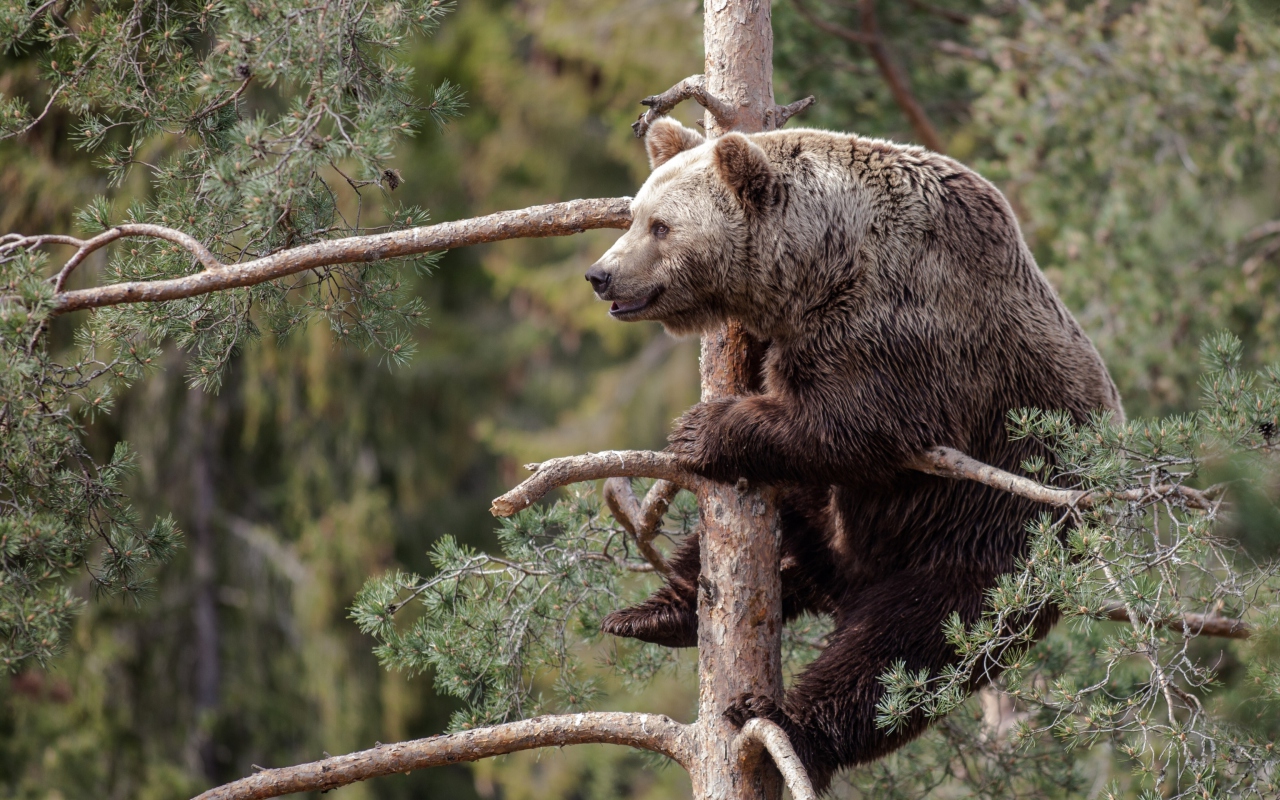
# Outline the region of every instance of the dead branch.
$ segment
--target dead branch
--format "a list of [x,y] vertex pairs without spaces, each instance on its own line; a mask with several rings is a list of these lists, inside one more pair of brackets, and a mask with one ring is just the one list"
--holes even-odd
[[562,236],[600,228],[626,228],[630,223],[630,198],[585,199],[507,211],[476,218],[375,235],[350,237],[300,246],[240,264],[222,265],[202,244],[181,231],[152,225],[120,225],[86,241],[62,236],[6,236],[0,239],[0,259],[19,250],[53,244],[68,244],[79,248],[58,274],[63,280],[88,254],[120,238],[138,236],[164,239],[190,251],[206,269],[200,273],[167,280],[121,283],[57,294],[57,313],[129,303],[153,302],[186,298],[222,290],[255,285],[311,269],[343,263],[364,263],[441,251],[457,247],[520,238]]
[[932,45],[939,52],[959,58],[976,61],[985,62],[990,60],[990,54],[985,50],[965,45],[949,40],[935,40]]
[[528,507],[554,489],[574,483],[616,477],[648,477],[668,481],[682,488],[694,490],[704,479],[682,469],[670,454],[664,452],[642,451],[604,451],[604,452],[558,458],[537,464],[526,465],[534,474],[509,492],[494,500],[490,509],[493,516],[508,517]]
[[1280,234],[1280,220],[1272,220],[1257,226],[1245,234],[1241,239],[1242,242],[1249,243],[1255,242],[1268,236]]
[[942,477],[973,481],[1038,502],[1060,507],[1088,508],[1109,501],[1138,502],[1177,496],[1188,506],[1201,510],[1209,510],[1215,505],[1208,493],[1175,484],[1163,484],[1117,492],[1106,490],[1085,491],[1049,487],[1032,480],[980,462],[954,449],[939,447],[929,449],[910,464],[912,469]]
[[660,528],[663,517],[672,499],[679,490],[679,486],[669,481],[659,479],[651,488],[642,504],[636,497],[629,478],[616,477],[605,480],[603,492],[604,499],[615,519],[635,538],[638,549],[655,570],[665,576],[670,575],[670,568],[666,560],[652,543]]
[[[1142,623],[1150,623],[1160,627],[1183,632],[1187,636],[1214,636],[1244,640],[1250,637],[1254,631],[1252,626],[1242,620],[1213,615],[1194,613],[1186,613],[1179,616],[1159,619],[1138,619]],[[1132,618],[1123,604],[1114,603],[1108,605],[1105,610],[1106,618],[1115,622],[1132,623]]]
[[775,130],[781,128],[792,117],[806,110],[817,102],[815,95],[811,95],[786,105],[776,105],[772,112],[772,117],[769,122],[770,128]]
[[255,800],[306,791],[325,791],[375,777],[479,759],[536,748],[590,743],[619,744],[660,753],[690,770],[694,757],[688,727],[662,715],[610,712],[547,716],[389,745],[291,767],[264,770],[252,776],[210,790],[198,796],[197,800]]
[[793,0],[794,5],[800,15],[816,28],[851,43],[866,47],[888,87],[896,103],[907,118],[924,146],[936,152],[945,152],[944,144],[940,136],[912,91],[909,78],[898,65],[879,26],[875,11],[875,0],[859,0],[861,29],[856,31],[823,19],[810,10],[802,0]]
[[667,114],[681,102],[692,99],[712,114],[718,125],[724,128],[731,128],[736,120],[737,112],[733,107],[708,91],[704,75],[692,75],[682,80],[666,91],[643,99],[639,103],[649,107],[647,111],[641,114],[632,127],[637,138],[643,138],[649,128],[658,118]]
[[958,25],[965,26],[969,25],[971,21],[969,15],[960,12],[926,3],[921,0],[907,0],[908,5],[915,9],[924,13],[936,16]]
[[740,761],[753,757],[753,751],[762,748],[770,754],[794,800],[816,800],[816,793],[802,763],[785,732],[776,723],[760,718],[754,718],[747,721],[734,744],[738,752]]

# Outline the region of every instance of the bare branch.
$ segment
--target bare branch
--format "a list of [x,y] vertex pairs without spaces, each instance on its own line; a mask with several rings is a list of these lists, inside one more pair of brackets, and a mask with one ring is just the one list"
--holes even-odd
[[984,62],[990,60],[990,54],[985,50],[965,45],[949,40],[937,40],[932,43],[937,51],[945,54],[964,59]]
[[254,77],[250,75],[243,80],[240,86],[224,99],[204,109],[192,117],[188,124],[192,125],[209,116],[224,107],[237,101],[243,94],[248,87]]
[[95,249],[121,236],[149,236],[168,240],[191,251],[207,269],[202,273],[166,280],[114,284],[58,294],[57,313],[129,303],[150,302],[187,298],[222,290],[255,285],[311,269],[342,263],[363,263],[440,251],[457,247],[518,238],[561,236],[598,228],[626,228],[630,223],[630,197],[578,200],[501,212],[476,218],[375,235],[351,237],[297,247],[241,264],[221,265],[200,243],[181,231],[150,225],[121,225],[85,242],[67,241],[71,237],[8,237],[1,246],[11,251],[25,241],[29,247],[47,243],[75,244],[83,248],[92,243]]
[[55,101],[60,93],[66,88],[66,83],[59,85],[51,94],[47,102],[42,111],[25,126],[21,129],[4,134],[0,134],[0,141],[23,136],[37,126],[49,113]]
[[815,14],[804,4],[803,0],[792,0],[798,13],[812,25],[820,30],[852,43],[868,46],[873,44],[873,37],[863,32],[853,30],[832,22],[822,19]]
[[785,732],[776,723],[760,718],[753,718],[746,722],[734,744],[739,754],[739,761],[752,757],[752,751],[761,747],[770,754],[794,800],[817,800],[816,793],[802,763]]
[[890,90],[895,102],[906,117],[924,146],[939,153],[946,152],[943,141],[911,89],[909,78],[897,64],[878,24],[875,12],[875,0],[860,0],[861,30],[856,31],[823,19],[815,14],[804,4],[804,0],[793,0],[794,5],[800,15],[820,30],[852,43],[865,46]]
[[935,152],[945,152],[945,146],[924,109],[913,93],[908,76],[898,65],[891,53],[888,44],[879,28],[875,12],[875,0],[861,0],[862,31],[871,38],[868,50],[889,87],[895,101],[909,120],[924,145]]
[[[1139,622],[1151,623],[1158,627],[1181,631],[1187,636],[1213,636],[1237,639],[1248,639],[1254,633],[1253,627],[1242,620],[1213,615],[1194,613],[1187,613],[1179,616],[1162,619],[1139,619]],[[1132,623],[1132,618],[1122,603],[1109,604],[1105,611],[1107,619],[1117,622]]]
[[198,796],[197,800],[256,800],[305,791],[325,791],[375,777],[479,759],[536,748],[591,743],[619,744],[660,753],[689,769],[693,761],[693,748],[686,726],[662,715],[610,712],[601,712],[539,717],[501,725],[389,745],[291,767],[264,770],[252,776],[210,790]]
[[1202,510],[1213,508],[1213,500],[1208,494],[1189,487],[1172,484],[1164,484],[1119,492],[1071,490],[1046,486],[1032,480],[980,462],[954,449],[940,447],[929,449],[909,465],[912,469],[943,477],[973,481],[1038,502],[1061,507],[1087,508],[1099,503],[1116,500],[1133,502],[1177,496],[1190,507]]
[[710,112],[720,127],[729,129],[734,124],[737,114],[733,107],[707,91],[705,76],[701,75],[693,75],[684,79],[663,93],[647,97],[639,102],[649,108],[631,125],[636,137],[643,138],[649,128],[658,118],[667,114],[680,103],[686,100],[693,99]]
[[811,95],[787,105],[777,105],[773,108],[771,125],[773,129],[779,129],[792,117],[806,110],[817,102],[816,97]]
[[1270,235],[1280,234],[1280,220],[1272,220],[1257,226],[1245,234],[1241,239],[1243,242],[1250,243],[1255,242]]
[[970,24],[971,18],[967,14],[927,3],[920,0],[907,0],[908,5],[919,11],[939,17],[958,25],[966,26]]
[[939,447],[927,450],[910,465],[915,470],[942,477],[973,481],[1038,502],[1059,506],[1076,506],[1085,492],[1047,487],[1034,481],[985,464],[951,448]]
[[660,529],[661,522],[670,502],[680,487],[670,481],[660,480],[653,484],[642,505],[636,497],[629,478],[617,477],[605,480],[603,493],[604,499],[614,517],[635,538],[638,549],[655,570],[665,576],[670,575],[670,567],[664,557],[652,545],[653,540]]
[[537,464],[526,465],[534,474],[512,490],[493,501],[490,511],[496,517],[508,517],[528,507],[554,489],[574,483],[616,477],[650,477],[672,482],[682,488],[693,490],[703,482],[702,478],[681,468],[672,455],[664,452],[642,451],[602,451],[604,452],[558,458]]

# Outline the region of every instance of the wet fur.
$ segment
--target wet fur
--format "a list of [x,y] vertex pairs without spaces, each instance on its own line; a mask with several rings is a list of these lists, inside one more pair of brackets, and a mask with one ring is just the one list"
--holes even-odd
[[[729,319],[738,320],[759,341],[759,393],[698,404],[677,421],[668,448],[697,473],[730,483],[740,478],[782,485],[784,615],[790,619],[805,611],[830,615],[836,625],[826,647],[783,698],[744,697],[725,713],[740,723],[753,716],[767,717],[786,729],[817,786],[826,786],[838,769],[878,758],[916,737],[926,725],[920,718],[893,734],[875,727],[880,675],[896,661],[935,672],[957,658],[942,636],[942,622],[954,611],[968,624],[979,618],[985,594],[1026,550],[1025,524],[1042,508],[979,484],[931,477],[903,467],[911,457],[932,446],[950,446],[1015,473],[1026,458],[1049,455],[1031,441],[1009,441],[1005,421],[1012,408],[1066,409],[1079,422],[1098,409],[1122,415],[1119,396],[1095,349],[1037,268],[1006,199],[994,186],[956,161],[918,148],[815,130],[791,130],[746,136],[731,134],[708,144],[666,120],[650,130],[649,143],[656,170],[635,199],[633,227],[599,263],[613,275],[608,292],[619,298],[659,290],[658,301],[635,318],[660,319],[677,334],[706,330]],[[673,557],[674,576],[644,604],[608,616],[605,631],[676,647],[696,645],[698,544],[692,536]],[[671,228],[666,239],[650,242],[655,219]],[[1056,619],[1048,613],[1036,623],[1043,634]]]

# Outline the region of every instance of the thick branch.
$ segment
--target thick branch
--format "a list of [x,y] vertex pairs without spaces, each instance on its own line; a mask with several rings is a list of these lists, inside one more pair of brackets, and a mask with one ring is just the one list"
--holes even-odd
[[19,241],[31,246],[48,243],[72,244],[81,248],[73,258],[83,260],[86,246],[93,243],[95,249],[124,236],[150,236],[168,240],[191,251],[206,267],[205,272],[167,280],[122,283],[58,294],[58,313],[112,305],[180,299],[232,288],[256,285],[307,270],[343,263],[363,263],[440,251],[463,246],[520,238],[559,236],[600,228],[626,228],[630,223],[629,197],[579,200],[496,213],[487,216],[376,235],[352,237],[301,246],[240,264],[221,265],[195,240],[179,231],[158,226],[122,225],[85,242],[64,237],[7,237],[2,246],[12,249]]
[[749,759],[753,749],[762,747],[770,754],[794,800],[817,800],[816,793],[800,759],[785,732],[777,724],[761,718],[754,718],[747,721],[735,743],[741,761]]
[[1088,491],[1054,488],[980,462],[954,449],[940,447],[930,449],[916,459],[910,466],[919,471],[943,477],[973,481],[1038,502],[1061,507],[1089,508],[1097,504],[1114,500],[1134,502],[1177,496],[1191,508],[1210,510],[1214,502],[1206,493],[1188,487],[1172,484],[1165,484],[1116,492],[1099,490]]
[[693,75],[684,79],[666,91],[643,99],[639,103],[649,107],[631,126],[637,138],[643,138],[649,128],[658,118],[667,114],[681,102],[692,99],[711,113],[719,125],[726,128],[733,127],[737,114],[733,107],[709,92],[704,75]]
[[536,748],[591,743],[619,744],[660,753],[689,769],[694,757],[686,727],[663,715],[603,712],[539,717],[496,726],[388,745],[291,767],[267,770],[201,794],[196,800],[255,800],[306,791],[325,791],[375,777],[479,759]]
[[[1188,636],[1213,636],[1237,639],[1248,639],[1253,633],[1253,626],[1241,620],[1197,613],[1186,613],[1179,616],[1163,619],[1140,619],[1139,622],[1151,623],[1159,627],[1182,631]],[[1129,623],[1133,620],[1123,604],[1117,603],[1108,606],[1105,612],[1108,620]]]
[[490,509],[493,516],[508,517],[528,507],[554,489],[574,483],[616,477],[648,477],[672,482],[682,488],[692,489],[700,484],[703,479],[682,469],[670,454],[663,452],[641,451],[604,451],[604,452],[558,458],[537,464],[526,465],[534,474],[509,492],[494,500]]

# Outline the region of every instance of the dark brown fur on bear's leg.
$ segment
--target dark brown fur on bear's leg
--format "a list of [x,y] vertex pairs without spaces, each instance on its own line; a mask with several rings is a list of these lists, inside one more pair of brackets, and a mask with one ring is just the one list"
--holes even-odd
[[[784,620],[790,620],[807,611],[830,612],[830,602],[823,588],[833,585],[835,560],[819,528],[825,521],[812,519],[803,510],[825,506],[826,487],[794,487],[782,491],[779,501],[782,527],[782,583]],[[667,583],[641,604],[611,613],[601,622],[602,632],[672,647],[692,647],[697,645],[697,582],[701,567],[698,537],[694,532],[683,541],[671,560],[672,574]]]
[[951,570],[945,573],[900,574],[869,586],[846,597],[825,651],[801,674],[780,705],[767,697],[744,695],[725,712],[728,719],[739,725],[756,716],[775,722],[788,734],[816,789],[823,791],[838,770],[880,758],[918,736],[927,726],[927,719],[916,717],[894,732],[876,727],[877,704],[884,691],[879,679],[896,661],[905,660],[908,670],[928,669],[933,675],[958,658],[942,633],[943,621],[954,611],[969,625],[979,617],[986,588],[993,582],[981,576]]
[[642,604],[612,612],[602,621],[601,630],[606,633],[675,648],[697,646],[697,580],[700,570],[700,554],[697,534],[690,534],[681,544],[670,561],[672,572],[667,584],[656,591]]

